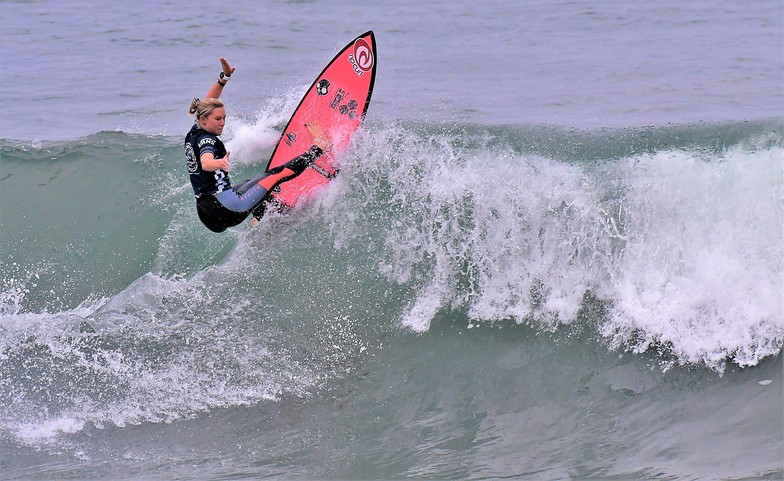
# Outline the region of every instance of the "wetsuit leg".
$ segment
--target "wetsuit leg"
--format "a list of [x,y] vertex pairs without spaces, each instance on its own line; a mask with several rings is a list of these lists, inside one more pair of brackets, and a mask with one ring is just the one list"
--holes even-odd
[[247,218],[248,213],[233,212],[224,207],[214,196],[206,195],[196,200],[198,217],[205,226],[210,230],[217,233],[225,231],[226,229],[240,224]]
[[243,193],[247,191],[253,185],[254,181],[253,179],[246,179],[239,184],[239,186],[233,186],[234,190]]
[[230,211],[247,213],[263,201],[271,190],[277,185],[293,178],[300,174],[317,158],[324,152],[318,146],[312,146],[308,151],[284,164],[266,171],[262,176],[244,183],[240,186],[214,195],[220,203]]

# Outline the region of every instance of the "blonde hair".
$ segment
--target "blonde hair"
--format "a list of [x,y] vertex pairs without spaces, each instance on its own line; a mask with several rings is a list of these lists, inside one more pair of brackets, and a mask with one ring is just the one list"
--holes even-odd
[[189,114],[196,114],[196,120],[204,116],[209,116],[214,109],[224,107],[224,105],[222,101],[216,98],[209,98],[202,100],[198,98],[194,98],[191,103],[189,111]]

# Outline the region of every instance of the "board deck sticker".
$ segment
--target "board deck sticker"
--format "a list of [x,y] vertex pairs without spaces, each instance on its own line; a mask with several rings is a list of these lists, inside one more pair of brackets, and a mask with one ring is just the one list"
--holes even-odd
[[356,132],[364,119],[372,94],[377,65],[375,37],[371,30],[354,39],[339,52],[322,71],[307,91],[293,114],[271,156],[267,168],[276,167],[305,152],[313,143],[305,124],[314,120],[319,123],[333,144],[333,151],[323,155],[297,177],[281,184],[272,194],[273,198],[284,207],[294,207],[298,201],[334,178],[339,169],[336,159],[348,146],[352,135]]

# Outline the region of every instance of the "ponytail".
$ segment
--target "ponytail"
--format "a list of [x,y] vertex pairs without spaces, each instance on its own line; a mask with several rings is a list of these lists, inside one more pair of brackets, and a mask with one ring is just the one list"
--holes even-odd
[[209,116],[215,108],[220,108],[224,106],[223,102],[215,98],[209,98],[201,100],[197,97],[190,103],[189,114],[194,115],[195,113],[197,119],[204,116]]

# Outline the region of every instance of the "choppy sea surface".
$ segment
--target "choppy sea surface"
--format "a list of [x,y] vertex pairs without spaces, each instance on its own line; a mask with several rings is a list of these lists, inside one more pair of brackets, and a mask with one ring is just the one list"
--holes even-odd
[[[60,480],[345,479],[690,479],[782,479],[784,472],[784,7],[781,2],[381,2],[134,2],[120,6],[44,0],[0,2],[0,38],[7,96],[0,124],[0,479]],[[341,174],[321,193],[288,215],[270,214],[257,226],[243,225],[219,236],[204,229],[196,217],[181,144],[192,120],[186,114],[191,97],[203,95],[219,71],[218,57],[226,56],[238,69],[223,97],[230,116],[223,138],[233,155],[232,178],[250,178],[265,164],[286,122],[315,75],[349,39],[372,28],[378,41],[378,77],[365,125],[343,157]]]

